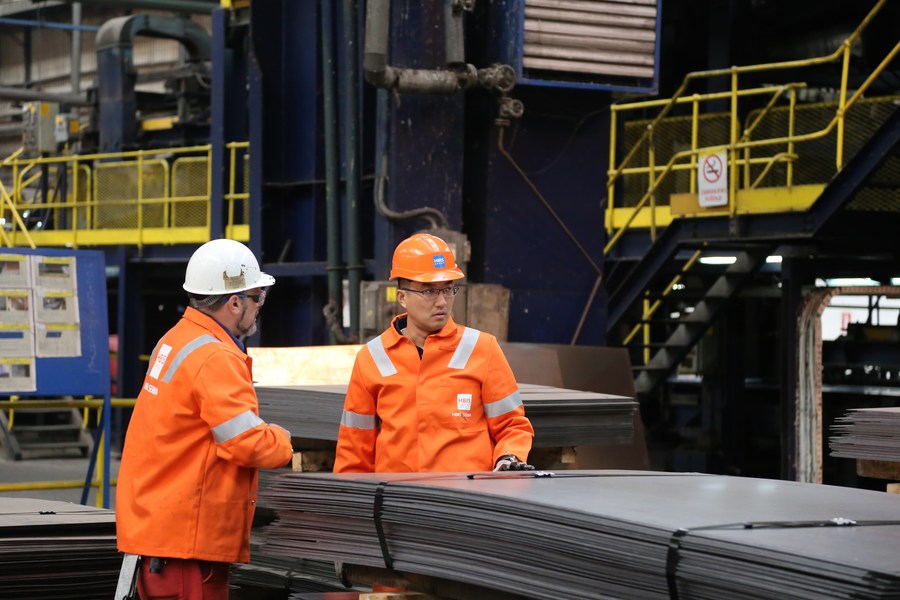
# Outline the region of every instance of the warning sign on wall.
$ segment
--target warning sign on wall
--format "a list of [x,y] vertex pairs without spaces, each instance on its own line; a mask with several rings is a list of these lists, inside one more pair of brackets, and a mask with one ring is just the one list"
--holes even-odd
[[699,206],[704,208],[726,206],[729,200],[728,196],[729,192],[727,165],[727,154],[724,150],[717,153],[700,157],[698,168],[698,196]]

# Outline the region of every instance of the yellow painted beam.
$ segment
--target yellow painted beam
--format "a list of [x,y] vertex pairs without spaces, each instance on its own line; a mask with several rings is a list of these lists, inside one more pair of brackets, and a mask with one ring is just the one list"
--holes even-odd
[[179,121],[178,117],[161,117],[159,118],[147,119],[141,122],[141,128],[145,131],[159,131],[172,129]]
[[[810,184],[790,187],[760,188],[748,190],[738,190],[737,198],[736,214],[750,214],[781,213],[807,211],[814,204],[825,188],[825,184]],[[693,218],[728,215],[730,207],[702,208],[698,205],[697,194],[673,194],[670,198],[670,206],[656,206],[656,224],[663,227],[669,225],[674,218]],[[612,215],[607,217],[615,229],[621,227],[631,215],[632,209],[626,208],[612,209]],[[651,228],[651,215],[649,207],[640,211],[631,226],[637,228]]]

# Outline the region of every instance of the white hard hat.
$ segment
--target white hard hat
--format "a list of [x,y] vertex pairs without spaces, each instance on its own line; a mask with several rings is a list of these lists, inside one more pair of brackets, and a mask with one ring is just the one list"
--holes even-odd
[[183,288],[190,293],[200,295],[220,295],[234,293],[252,289],[271,286],[275,283],[274,277],[260,271],[258,261],[249,248],[239,242],[228,239],[217,239],[205,243],[194,252],[187,266]]

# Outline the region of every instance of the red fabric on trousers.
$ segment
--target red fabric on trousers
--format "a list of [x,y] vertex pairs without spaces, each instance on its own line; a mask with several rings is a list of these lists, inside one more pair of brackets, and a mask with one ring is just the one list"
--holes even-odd
[[198,560],[174,559],[164,559],[164,563],[159,573],[150,573],[151,559],[145,556],[141,561],[140,574],[138,580],[138,589],[141,600],[227,600],[229,591],[229,577],[230,563],[213,562]]

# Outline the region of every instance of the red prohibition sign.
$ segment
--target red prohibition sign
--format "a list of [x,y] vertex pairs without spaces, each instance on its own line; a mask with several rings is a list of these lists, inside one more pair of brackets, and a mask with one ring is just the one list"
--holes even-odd
[[710,183],[715,183],[719,181],[723,172],[723,165],[721,160],[718,155],[712,155],[704,158],[703,171],[703,175],[705,180]]

